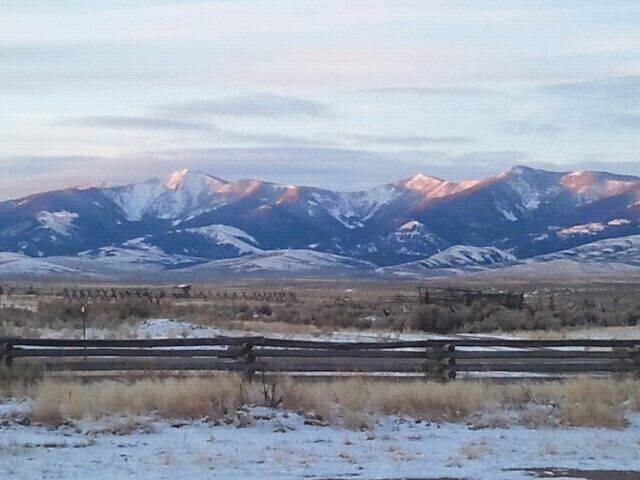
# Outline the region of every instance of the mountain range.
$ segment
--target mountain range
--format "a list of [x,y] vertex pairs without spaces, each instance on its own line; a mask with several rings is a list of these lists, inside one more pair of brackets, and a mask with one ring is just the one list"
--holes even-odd
[[[199,172],[182,169],[165,178],[114,187],[94,186],[46,192],[0,203],[0,276],[17,276],[34,274],[106,276],[110,278],[161,273],[202,277],[263,272],[414,275],[433,274],[437,271],[468,270],[560,261],[609,263],[635,265],[636,235],[640,235],[640,177],[590,171],[556,172],[518,166],[498,175],[483,179],[455,182],[420,174],[364,191],[341,192],[307,186],[283,185],[251,179],[228,181]],[[591,255],[586,255],[585,245],[591,245]]]

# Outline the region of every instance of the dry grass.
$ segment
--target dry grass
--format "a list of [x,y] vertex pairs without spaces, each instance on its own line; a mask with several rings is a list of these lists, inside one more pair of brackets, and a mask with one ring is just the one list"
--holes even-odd
[[[470,305],[455,305],[451,308],[437,305],[417,305],[415,283],[339,282],[288,282],[282,285],[253,283],[238,285],[197,286],[195,290],[257,290],[294,289],[299,301],[279,304],[251,301],[225,300],[177,299],[166,296],[157,304],[138,299],[90,302],[87,308],[87,322],[91,327],[110,329],[129,326],[147,318],[168,318],[233,329],[250,329],[264,333],[311,333],[333,331],[341,329],[362,330],[450,332],[535,331],[534,335],[544,335],[540,331],[576,330],[591,327],[609,327],[624,329],[630,326],[640,327],[640,303],[637,299],[637,286],[632,284],[554,285],[543,288],[530,280],[520,284],[486,284],[486,280],[476,284],[469,278],[456,287],[486,289],[490,287],[526,291],[526,309],[512,311],[486,301],[478,301]],[[69,303],[44,292],[62,288],[6,287],[5,304],[33,307],[34,311],[17,308],[0,308],[0,328],[10,334],[18,329],[23,332],[38,328],[71,329],[82,326],[81,303]]]
[[197,378],[178,380],[141,380],[130,383],[103,381],[92,383],[65,382],[46,380],[37,386],[34,405],[31,413],[35,420],[47,423],[53,423],[68,418],[99,417],[112,414],[135,414],[139,415],[154,413],[167,418],[199,418],[205,416],[216,418],[233,411],[245,402],[244,384],[239,377],[225,375],[214,379],[205,380]]
[[156,415],[161,417],[194,419],[208,417],[213,420],[226,416],[232,417],[240,406],[248,404],[271,406],[276,404],[285,409],[312,414],[314,419],[357,429],[371,427],[381,415],[402,415],[433,421],[472,421],[478,417],[490,417],[502,412],[513,412],[510,416],[502,415],[498,426],[514,422],[533,427],[558,425],[621,428],[626,425],[625,414],[628,410],[640,410],[640,385],[635,380],[579,378],[562,382],[498,384],[486,382],[451,382],[447,384],[420,381],[400,382],[373,380],[318,381],[308,382],[277,380],[266,390],[259,380],[249,384],[235,375],[221,375],[211,378],[165,379],[146,379],[129,382],[97,381],[91,383],[45,380],[32,388],[34,403],[31,414],[34,420],[54,424],[66,419],[93,418],[114,415]]
[[3,361],[0,365],[0,395],[12,397],[23,397],[27,395],[33,385],[37,383],[42,379],[43,371],[37,367],[31,366],[27,367],[23,365],[15,365],[10,368],[6,368]]

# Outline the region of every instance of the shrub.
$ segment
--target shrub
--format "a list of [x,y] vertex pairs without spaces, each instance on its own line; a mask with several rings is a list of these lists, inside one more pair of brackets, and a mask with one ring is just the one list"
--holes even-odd
[[435,305],[422,305],[414,311],[412,321],[412,328],[426,332],[443,333],[448,333],[456,330],[462,326],[465,320],[464,316],[451,309]]

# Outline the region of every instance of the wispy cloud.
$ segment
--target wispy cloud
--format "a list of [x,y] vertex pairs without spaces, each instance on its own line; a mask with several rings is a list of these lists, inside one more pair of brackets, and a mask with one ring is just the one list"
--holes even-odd
[[408,146],[441,145],[462,145],[475,142],[474,138],[463,136],[394,136],[366,134],[345,134],[341,136],[346,140],[358,144],[372,144],[385,145]]
[[121,130],[129,130],[133,129],[148,130],[166,130],[189,131],[209,131],[214,129],[208,123],[178,120],[166,118],[135,116],[119,116],[105,115],[103,116],[88,116],[76,117],[63,120],[56,123],[64,126],[68,126],[94,128],[103,128]]
[[505,95],[504,91],[486,88],[470,86],[413,86],[411,87],[389,87],[366,89],[359,90],[365,93],[376,93],[399,94],[423,96],[468,96],[473,97],[484,96]]
[[549,84],[538,87],[539,92],[561,96],[565,99],[573,97],[590,97],[594,99],[621,99],[635,102],[640,95],[640,76],[609,76],[590,80],[563,82]]
[[71,118],[58,121],[56,125],[100,129],[128,131],[157,131],[177,133],[195,133],[210,141],[228,142],[242,144],[295,145],[318,145],[322,142],[298,135],[288,135],[283,133],[236,131],[229,129],[223,129],[209,123],[198,121],[188,121],[169,118],[133,116],[126,116],[88,116]]
[[633,113],[620,113],[609,115],[608,119],[614,124],[621,127],[636,129],[640,126],[640,113],[635,112]]
[[158,111],[167,114],[185,116],[194,116],[213,115],[247,117],[288,117],[295,116],[328,117],[332,111],[328,105],[310,100],[287,96],[264,93],[258,94],[230,97],[212,100],[205,100],[171,104],[156,107]]
[[234,141],[240,143],[244,143],[270,145],[308,145],[306,146],[321,145],[325,143],[323,142],[302,136],[268,133],[251,133],[231,131],[219,131],[219,140]]
[[509,123],[506,128],[508,132],[518,135],[530,135],[553,136],[559,135],[567,130],[567,127],[554,122],[546,121],[542,121],[530,119],[519,120]]

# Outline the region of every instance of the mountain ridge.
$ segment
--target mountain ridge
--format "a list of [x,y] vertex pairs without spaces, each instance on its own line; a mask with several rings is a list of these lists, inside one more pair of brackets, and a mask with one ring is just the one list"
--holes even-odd
[[640,177],[592,171],[555,172],[520,165],[488,178],[451,181],[420,173],[365,190],[344,192],[310,186],[281,184],[248,178],[229,181],[202,172],[182,168],[165,177],[122,185],[78,187],[39,193],[0,203],[0,252],[21,253],[29,257],[98,257],[108,249],[131,250],[133,241],[153,252],[162,252],[166,269],[170,263],[167,258],[181,259],[178,264],[197,264],[290,250],[304,250],[362,261],[382,268],[422,261],[456,246],[498,250],[497,258],[525,259],[570,249],[599,240],[640,234]]

